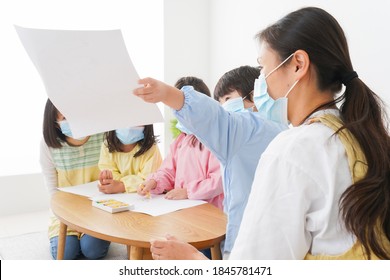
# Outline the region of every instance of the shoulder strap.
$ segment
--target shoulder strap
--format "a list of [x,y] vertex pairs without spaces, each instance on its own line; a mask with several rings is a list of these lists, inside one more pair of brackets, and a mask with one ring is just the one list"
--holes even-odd
[[[330,114],[323,115],[309,119],[309,124],[319,122],[327,126],[337,133],[337,135],[345,148],[348,160],[350,170],[353,182],[356,182],[360,180],[365,176],[367,169],[367,165],[365,156],[361,149],[360,145],[350,131],[345,128],[341,129],[343,127],[343,123],[340,118],[334,115]],[[356,242],[352,248],[345,252],[341,254],[336,256],[320,255],[315,256],[309,253],[305,257],[306,260],[331,260],[354,259],[366,259],[366,255],[364,253],[363,248],[360,243],[361,242]],[[372,259],[378,259],[373,253],[371,256]]]
[[364,178],[367,171],[367,164],[365,156],[358,142],[354,136],[349,130],[345,128],[341,129],[343,127],[343,123],[340,118],[334,115],[330,114],[320,116],[309,119],[309,123],[320,122],[335,131],[340,139],[345,148],[348,160],[350,170],[352,177],[354,183]]

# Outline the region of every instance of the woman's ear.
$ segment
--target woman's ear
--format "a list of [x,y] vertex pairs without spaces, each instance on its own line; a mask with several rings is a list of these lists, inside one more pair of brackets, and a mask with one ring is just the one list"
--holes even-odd
[[306,51],[302,50],[297,50],[294,54],[292,61],[293,65],[295,68],[295,75],[297,80],[300,79],[307,74],[309,67],[310,63],[310,59],[309,56]]

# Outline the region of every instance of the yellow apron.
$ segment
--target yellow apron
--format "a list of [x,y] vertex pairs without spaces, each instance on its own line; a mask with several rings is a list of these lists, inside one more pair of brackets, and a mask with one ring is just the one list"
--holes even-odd
[[[367,170],[367,165],[365,156],[356,139],[349,130],[343,129],[337,134],[345,148],[352,177],[352,182],[357,182],[365,177]],[[362,260],[367,259],[367,254],[364,253],[364,249],[358,240],[352,247],[352,248],[341,254],[336,256],[320,255],[313,256],[309,253],[305,256],[305,260]],[[320,122],[335,131],[336,131],[343,126],[342,121],[336,116],[329,114],[309,119],[309,123]],[[389,248],[388,251],[390,251],[390,242],[382,235],[383,240],[382,244]],[[376,255],[371,252],[371,259],[376,260],[380,259]]]

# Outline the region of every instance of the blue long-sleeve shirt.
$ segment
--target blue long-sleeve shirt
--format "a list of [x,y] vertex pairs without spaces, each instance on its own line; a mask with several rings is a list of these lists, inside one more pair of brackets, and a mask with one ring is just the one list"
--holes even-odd
[[192,86],[184,86],[182,89],[185,98],[183,107],[174,113],[178,120],[188,129],[217,157],[221,164],[221,173],[223,177],[223,183],[225,199],[224,200],[224,211],[228,218],[224,248],[224,253],[230,253],[236,238],[251,189],[253,178],[261,155],[273,138],[280,132],[289,127],[265,119],[259,114],[246,112],[240,113],[231,113],[226,111],[220,106],[218,102],[203,94],[196,92]]

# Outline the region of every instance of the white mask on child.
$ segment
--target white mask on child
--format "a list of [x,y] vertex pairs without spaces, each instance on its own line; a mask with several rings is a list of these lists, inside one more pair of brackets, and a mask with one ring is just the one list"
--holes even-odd
[[226,101],[222,106],[226,111],[233,112],[245,112],[246,110],[244,107],[243,99],[240,97],[236,97],[238,98],[233,98]]
[[61,120],[63,121],[59,121],[58,123],[60,127],[61,132],[66,136],[80,141],[85,139],[87,137],[75,138],[74,138],[71,131],[70,126],[67,120]]
[[119,139],[121,143],[125,145],[135,143],[143,139],[144,139],[144,127],[130,127],[132,128],[117,129],[115,130],[117,138]]

